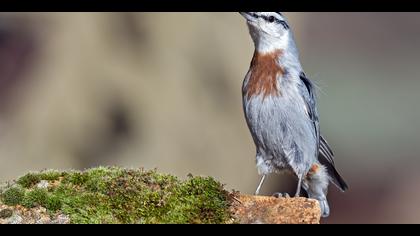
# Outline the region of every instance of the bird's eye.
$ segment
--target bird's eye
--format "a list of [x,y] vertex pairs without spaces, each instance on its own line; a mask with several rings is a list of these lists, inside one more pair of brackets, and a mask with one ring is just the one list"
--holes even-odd
[[268,19],[269,22],[272,23],[276,20],[274,16],[270,16]]

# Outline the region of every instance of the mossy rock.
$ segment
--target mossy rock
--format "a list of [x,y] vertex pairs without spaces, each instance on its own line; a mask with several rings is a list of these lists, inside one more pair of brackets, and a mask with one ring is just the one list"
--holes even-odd
[[197,177],[189,176],[185,181],[169,174],[161,174],[153,170],[149,171],[141,169],[126,169],[114,167],[100,167],[82,171],[61,172],[57,171],[45,171],[37,173],[30,173],[17,179],[14,183],[10,183],[0,190],[0,203],[12,206],[22,206],[26,208],[44,207],[51,215],[60,213],[67,215],[72,223],[175,223],[179,224],[190,223],[225,223],[232,220],[230,209],[233,197],[228,191],[224,190],[223,185],[210,177]]

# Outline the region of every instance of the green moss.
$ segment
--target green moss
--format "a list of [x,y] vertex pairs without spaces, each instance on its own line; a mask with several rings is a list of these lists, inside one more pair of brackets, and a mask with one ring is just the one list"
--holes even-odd
[[18,186],[14,186],[6,189],[4,192],[2,190],[1,198],[2,202],[7,205],[16,205],[21,204],[23,200],[25,195],[25,191],[22,187]]
[[33,173],[29,173],[19,178],[17,181],[18,184],[25,188],[29,188],[35,185],[41,181],[40,176],[39,174]]
[[16,182],[21,186],[25,188],[32,188],[42,180],[53,181],[59,180],[59,178],[65,176],[66,174],[65,172],[61,172],[52,170],[49,170],[38,173],[29,173],[19,178]]
[[62,207],[62,203],[61,196],[52,194],[48,194],[46,199],[43,205],[44,205],[47,210],[54,212],[59,211]]
[[[140,169],[129,169],[100,167],[80,172],[62,172],[52,171],[40,173],[32,173],[19,179],[16,185],[8,188],[1,194],[4,203],[11,205],[21,204],[27,207],[43,206],[52,213],[61,212],[69,216],[72,223],[224,223],[230,219],[229,206],[231,202],[229,193],[223,189],[222,185],[211,177],[189,177],[185,182],[173,176]],[[33,185],[41,180],[47,180],[52,184],[46,189],[40,189]]]
[[66,175],[66,173],[53,170],[49,170],[47,171],[46,171],[39,173],[39,179],[42,180],[52,181],[56,181],[60,179],[60,177],[62,177]]
[[68,177],[63,180],[64,185],[65,184],[80,185],[82,185],[86,183],[88,179],[88,175],[86,173],[76,172],[72,172],[67,175],[67,176]]
[[22,205],[28,208],[30,208],[38,206],[46,206],[48,199],[48,194],[46,190],[37,188],[32,190],[27,191],[22,201]]

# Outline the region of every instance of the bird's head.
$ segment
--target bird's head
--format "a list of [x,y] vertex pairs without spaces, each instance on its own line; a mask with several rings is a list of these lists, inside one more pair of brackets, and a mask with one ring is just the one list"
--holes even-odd
[[247,21],[251,36],[254,42],[257,49],[262,52],[267,52],[278,49],[283,49],[286,45],[289,39],[289,34],[290,28],[284,16],[279,12],[239,12]]

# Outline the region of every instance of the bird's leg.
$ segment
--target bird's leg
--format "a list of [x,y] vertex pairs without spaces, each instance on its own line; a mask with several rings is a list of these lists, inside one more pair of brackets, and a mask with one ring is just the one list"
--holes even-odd
[[258,186],[256,190],[255,195],[259,195],[260,190],[265,180],[266,176],[267,175],[263,175]]
[[303,177],[302,176],[298,176],[298,183],[296,192],[295,197],[299,197],[300,195],[302,184]]

